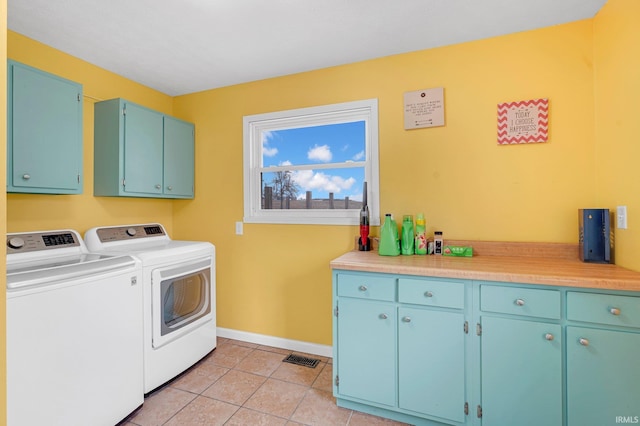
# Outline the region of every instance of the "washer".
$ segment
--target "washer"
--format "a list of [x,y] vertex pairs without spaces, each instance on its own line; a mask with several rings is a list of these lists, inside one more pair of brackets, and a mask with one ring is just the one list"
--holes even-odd
[[144,390],[147,394],[186,370],[216,348],[215,275],[215,247],[207,242],[171,240],[163,225],[156,223],[91,228],[85,234],[85,242],[91,252],[110,254],[127,254],[137,258],[142,262],[143,316]]
[[78,233],[72,229],[39,232],[13,233],[7,235],[7,299],[6,304],[7,348],[7,421],[10,426],[57,425],[82,424],[111,426],[122,420],[144,403],[142,365],[142,286],[139,281],[142,273],[140,262],[128,255],[112,256],[90,254]]

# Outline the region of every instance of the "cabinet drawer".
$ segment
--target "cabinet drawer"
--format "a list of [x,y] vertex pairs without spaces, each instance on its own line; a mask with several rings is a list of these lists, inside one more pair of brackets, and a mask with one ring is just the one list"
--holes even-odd
[[400,278],[398,281],[398,296],[399,302],[423,305],[462,309],[464,308],[464,283],[452,280],[428,279],[416,279]]
[[567,319],[572,320],[623,326],[640,327],[640,297],[600,294],[573,292],[567,292]]
[[561,314],[560,292],[556,290],[531,289],[501,286],[482,285],[480,291],[481,310],[491,312],[537,317],[555,319],[559,319]]
[[395,301],[396,281],[394,277],[367,275],[345,274],[341,273],[337,275],[337,290],[338,296],[345,297],[351,297],[376,300]]

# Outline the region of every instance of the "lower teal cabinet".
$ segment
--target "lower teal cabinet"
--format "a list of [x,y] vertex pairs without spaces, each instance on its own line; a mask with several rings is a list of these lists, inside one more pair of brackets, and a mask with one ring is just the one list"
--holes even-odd
[[567,426],[602,425],[625,423],[638,423],[640,418],[640,364],[638,360],[640,352],[640,334],[623,331],[567,326]]
[[334,270],[333,274],[334,392],[338,405],[415,425],[490,426],[595,426],[640,422],[640,298],[636,292],[615,291],[411,276],[397,274]]
[[396,322],[395,307],[393,303],[349,298],[341,298],[338,307],[338,340],[337,344],[340,349],[340,357],[337,366],[337,387],[341,395],[392,407],[396,404]]
[[398,365],[399,379],[399,408],[458,422],[464,422],[465,386],[465,368],[464,315],[460,312],[449,312],[419,308],[399,307],[399,360]]
[[482,425],[489,426],[516,425],[521,426],[561,426],[563,422],[562,398],[562,332],[561,325],[516,319],[483,316],[481,320],[481,391]]

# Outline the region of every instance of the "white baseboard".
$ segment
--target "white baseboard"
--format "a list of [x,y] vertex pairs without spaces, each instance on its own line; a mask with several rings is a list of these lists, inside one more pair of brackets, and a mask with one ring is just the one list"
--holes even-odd
[[301,341],[281,338],[277,337],[230,329],[217,327],[217,335],[220,337],[234,339],[267,346],[277,347],[299,352],[332,358],[333,355],[332,346],[324,345]]

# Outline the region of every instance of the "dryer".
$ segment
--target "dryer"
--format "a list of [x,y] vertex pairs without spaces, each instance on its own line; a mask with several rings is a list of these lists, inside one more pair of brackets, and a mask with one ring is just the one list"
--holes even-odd
[[215,246],[209,242],[172,240],[162,225],[158,223],[128,225],[91,228],[85,234],[85,241],[90,251],[97,253],[130,255],[140,260],[142,265],[143,315],[144,392],[147,394],[183,372],[216,348],[215,262]]

